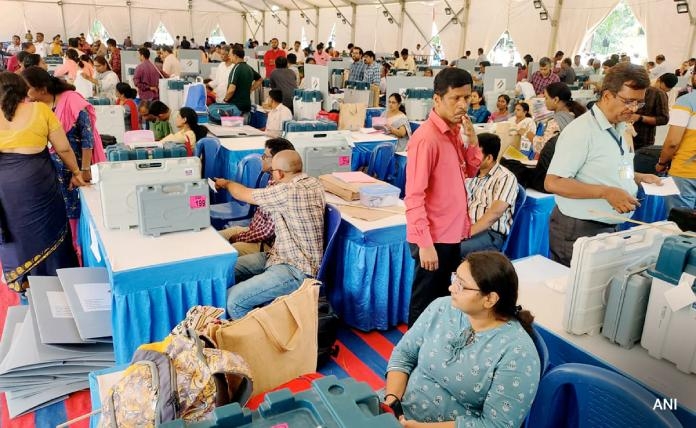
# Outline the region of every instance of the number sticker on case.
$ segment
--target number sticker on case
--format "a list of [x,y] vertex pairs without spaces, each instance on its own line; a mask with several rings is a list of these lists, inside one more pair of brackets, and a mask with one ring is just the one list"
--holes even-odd
[[206,196],[202,195],[193,195],[195,196],[190,196],[189,201],[191,210],[192,209],[196,209],[205,208],[207,204],[207,200]]

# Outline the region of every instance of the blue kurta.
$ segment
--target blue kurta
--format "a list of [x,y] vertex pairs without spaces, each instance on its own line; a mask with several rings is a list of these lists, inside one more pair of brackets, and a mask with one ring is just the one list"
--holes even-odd
[[533,341],[517,320],[512,320],[497,328],[476,333],[472,343],[465,345],[470,326],[467,315],[452,305],[451,296],[440,298],[432,302],[394,349],[386,371],[397,371],[409,374],[408,382],[402,402],[405,418],[425,422],[456,421],[456,427],[519,427],[530,408],[538,387],[540,368],[539,358]]

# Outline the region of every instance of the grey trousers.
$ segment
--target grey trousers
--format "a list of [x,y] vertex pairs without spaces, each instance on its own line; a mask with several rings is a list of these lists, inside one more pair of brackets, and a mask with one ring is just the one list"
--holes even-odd
[[556,206],[553,211],[550,219],[549,230],[549,237],[550,253],[551,259],[566,266],[570,266],[573,253],[573,245],[578,238],[586,236],[594,236],[600,233],[609,233],[616,232],[619,225],[615,225],[597,222],[595,221],[578,219],[564,215]]

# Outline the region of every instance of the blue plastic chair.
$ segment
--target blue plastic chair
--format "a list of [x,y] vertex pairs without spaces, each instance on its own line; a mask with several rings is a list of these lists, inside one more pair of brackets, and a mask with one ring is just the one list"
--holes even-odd
[[203,178],[212,178],[219,177],[219,172],[217,169],[217,159],[221,146],[219,139],[210,137],[206,137],[199,140],[195,145],[194,156],[200,158],[202,166],[202,174]]
[[325,207],[324,224],[324,252],[317,276],[318,280],[325,284],[326,280],[327,266],[332,257],[335,240],[341,221],[341,214],[337,207],[327,203]]
[[515,233],[516,229],[516,220],[525,202],[527,197],[525,188],[522,185],[518,184],[518,194],[515,203],[515,210],[513,214],[513,220],[511,228],[509,233],[500,251],[504,253],[509,256],[507,253],[507,248],[511,237]]
[[654,411],[652,407],[657,397],[637,383],[622,375],[600,367],[574,363],[567,363],[551,369],[542,379],[529,415],[527,426],[537,428],[575,427],[580,428],[628,427],[637,428],[675,428],[683,426],[673,414],[667,411]]
[[532,336],[531,336],[539,356],[540,362],[540,377],[544,376],[548,370],[550,357],[548,349],[543,338],[533,324],[533,332]]
[[393,161],[395,150],[394,144],[385,142],[377,145],[373,148],[370,158],[367,170],[367,174],[380,180],[385,181],[392,175],[391,173],[393,165]]
[[[234,200],[230,202],[211,205],[210,209],[211,225],[219,230],[225,228],[228,222],[242,220],[251,218],[254,212],[255,206],[240,201]],[[239,162],[236,176],[234,181],[250,188],[256,188],[261,181],[260,179],[262,172],[262,160],[260,154],[254,153],[246,156]]]

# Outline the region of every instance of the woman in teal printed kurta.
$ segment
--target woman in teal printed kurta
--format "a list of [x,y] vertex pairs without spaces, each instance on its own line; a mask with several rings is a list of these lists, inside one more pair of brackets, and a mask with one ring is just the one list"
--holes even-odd
[[436,299],[419,318],[394,349],[387,368],[385,403],[390,404],[397,399],[401,400],[404,413],[402,424],[407,427],[519,427],[528,412],[537,390],[540,373],[539,357],[529,333],[533,316],[516,305],[518,282],[513,266],[505,256],[496,252],[471,253],[452,276],[451,296]]

